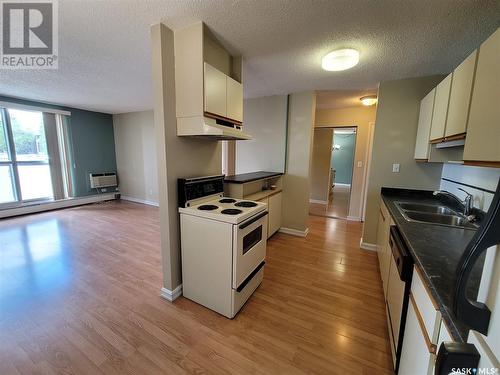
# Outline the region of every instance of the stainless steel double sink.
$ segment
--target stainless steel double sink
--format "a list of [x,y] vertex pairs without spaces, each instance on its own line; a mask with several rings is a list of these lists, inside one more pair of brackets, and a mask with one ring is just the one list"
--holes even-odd
[[471,222],[463,215],[445,206],[437,204],[425,204],[410,202],[395,202],[395,204],[407,222],[413,222],[426,223],[466,229],[478,229],[477,225]]

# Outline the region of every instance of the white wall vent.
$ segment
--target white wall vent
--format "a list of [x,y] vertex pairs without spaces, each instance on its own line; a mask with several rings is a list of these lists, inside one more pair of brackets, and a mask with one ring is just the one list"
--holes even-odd
[[117,177],[116,173],[90,173],[90,184],[91,188],[97,188],[112,187],[117,186]]

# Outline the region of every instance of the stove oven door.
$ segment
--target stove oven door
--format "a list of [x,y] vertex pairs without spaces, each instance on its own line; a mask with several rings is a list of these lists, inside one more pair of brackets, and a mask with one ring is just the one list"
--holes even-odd
[[264,211],[255,215],[244,222],[234,226],[233,231],[233,276],[232,285],[233,289],[237,289],[254,270],[264,261],[266,253],[267,229],[267,218],[268,212]]

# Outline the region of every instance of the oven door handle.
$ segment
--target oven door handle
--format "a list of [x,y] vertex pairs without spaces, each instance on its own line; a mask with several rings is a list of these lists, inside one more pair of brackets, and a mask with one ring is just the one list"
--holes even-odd
[[239,226],[239,229],[243,229],[247,227],[260,219],[268,215],[268,211],[266,211],[254,217],[243,223]]

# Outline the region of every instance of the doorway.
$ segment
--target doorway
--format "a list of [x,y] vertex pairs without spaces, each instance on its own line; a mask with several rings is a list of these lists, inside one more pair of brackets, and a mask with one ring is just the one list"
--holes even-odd
[[310,214],[320,216],[344,219],[348,219],[351,195],[356,144],[357,127],[351,127],[320,128],[315,130],[315,134],[313,150],[313,162],[311,180]]

